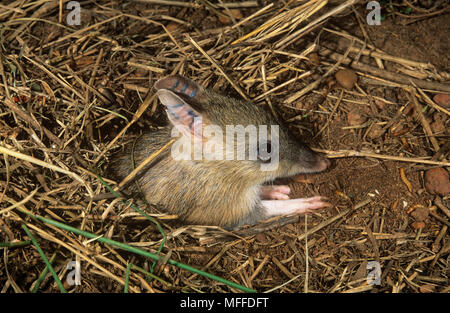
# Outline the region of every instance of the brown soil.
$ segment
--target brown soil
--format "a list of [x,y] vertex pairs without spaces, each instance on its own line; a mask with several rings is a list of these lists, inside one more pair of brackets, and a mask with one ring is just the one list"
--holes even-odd
[[[83,11],[81,26],[66,29],[53,23],[34,22],[14,36],[9,38],[22,24],[9,24],[3,34],[3,63],[0,93],[0,146],[23,153],[78,174],[90,185],[96,195],[107,191],[96,177],[87,172],[103,171],[113,155],[145,129],[166,124],[167,120],[157,101],[153,100],[143,115],[111,146],[107,146],[132,118],[156,80],[174,71],[181,71],[209,88],[240,97],[218,71],[192,47],[180,54],[179,49],[188,46],[187,33],[198,42],[210,38],[215,40],[203,46],[206,52],[222,58],[216,59],[235,82],[240,82],[246,71],[232,66],[235,55],[227,49],[231,42],[262,24],[264,20],[256,19],[242,25],[238,31],[221,34],[227,19],[218,20],[217,14],[203,6],[196,8],[143,4],[121,5],[122,1],[97,1]],[[294,279],[276,292],[304,292],[306,279],[309,292],[449,292],[449,252],[448,217],[449,196],[436,197],[425,190],[423,178],[424,171],[436,165],[361,157],[332,158],[333,166],[324,173],[308,176],[311,182],[305,184],[282,179],[293,188],[292,197],[305,197],[319,194],[328,197],[333,206],[302,218],[297,222],[241,239],[216,239],[211,246],[203,246],[199,238],[217,235],[219,231],[186,226],[159,218],[166,233],[176,233],[165,244],[162,253],[170,258],[259,291],[272,289]],[[139,243],[142,249],[156,253],[161,235],[154,224],[135,215],[124,217],[123,213],[132,211],[117,203],[110,206],[111,200],[89,203],[85,187],[71,176],[12,156],[0,160],[0,242],[30,240],[20,225],[25,221],[49,259],[55,252],[54,268],[64,277],[65,264],[76,257],[71,247],[94,263],[82,259],[82,285],[74,287],[65,286],[78,292],[122,292],[126,265],[132,263],[147,270],[151,268],[151,260],[95,241],[83,246],[86,239],[29,218],[16,208],[5,214],[2,210],[24,199],[38,187],[37,193],[22,206],[34,213],[120,242]],[[314,75],[289,85],[267,97],[285,121],[306,114],[305,118],[289,123],[292,130],[313,147],[331,151],[347,150],[375,152],[384,155],[431,159],[447,163],[449,155],[445,148],[438,155],[415,110],[406,110],[396,117],[399,108],[412,106],[411,92],[403,86],[386,83],[381,85],[359,74],[358,86],[347,92],[329,79],[290,105],[295,109],[284,106],[283,101],[325,73],[336,62],[320,54],[320,66],[308,61],[296,62],[295,67],[314,71]],[[364,20],[366,11],[363,5],[357,4],[354,11],[345,11],[282,50],[299,54],[313,42],[344,55],[350,41],[323,29],[339,30],[358,38],[392,56],[434,65],[423,79],[448,85],[449,55],[449,10],[414,19],[446,8],[442,6],[427,8],[411,0],[421,11],[404,12],[402,6],[395,6],[393,11],[382,10],[386,18],[379,27],[359,24],[356,15]],[[158,265],[154,273],[165,282],[154,280],[142,284],[147,276],[134,269],[130,284],[132,291],[193,292],[229,292],[235,289],[170,265]],[[6,249],[0,267],[0,284],[6,292],[22,291],[29,292],[45,265],[34,247],[29,245]],[[421,98],[424,117],[438,130],[433,134],[440,149],[449,141],[449,115],[430,106]],[[86,32],[54,44],[64,36],[117,15],[119,11],[136,16],[144,16],[156,23],[147,23],[135,18],[121,18],[94,28],[88,40]],[[367,199],[371,201],[307,237],[307,244],[302,235],[308,230]],[[366,285],[367,262],[378,261],[382,269],[381,285]],[[265,91],[260,81],[255,85],[241,84],[242,89],[252,98]],[[355,112],[365,121],[362,127],[348,128],[348,112]],[[166,35],[160,24],[168,25],[170,21],[164,15],[184,21],[183,25],[171,26],[173,39]],[[12,102],[33,118],[28,120],[3,103],[7,97],[5,83]],[[39,292],[59,292],[48,273],[40,287]],[[58,21],[58,6],[44,12],[39,18],[54,22]],[[129,64],[134,58],[147,61],[147,66],[164,69],[162,73]],[[270,89],[294,77],[294,71],[267,83]],[[264,6],[240,9],[237,18],[246,18]],[[288,61],[287,56],[274,54],[267,67]],[[386,70],[397,73],[402,66],[397,63],[383,61]],[[60,142],[32,124],[32,119],[59,138]],[[371,57],[363,56],[359,60],[376,68],[377,64]],[[267,18],[282,8],[281,1],[271,1],[275,4]],[[50,74],[29,59],[41,64],[52,64]],[[395,122],[379,137],[376,133],[391,121]],[[268,40],[257,49],[271,49],[273,41]],[[20,18],[20,13],[8,13],[7,19]],[[158,34],[165,36],[166,47],[157,39]],[[423,90],[431,98],[440,91]],[[310,20],[330,10],[328,5]],[[107,209],[111,210],[104,221],[99,218]],[[118,11],[102,12],[101,5]],[[70,87],[63,86],[60,76],[69,82]],[[309,273],[306,277],[306,253],[308,257]],[[20,65],[13,77],[15,61]],[[93,161],[106,149],[96,165]],[[28,10],[23,15],[29,17],[34,13]],[[325,124],[326,129],[314,137]],[[88,98],[77,97],[75,91]]]

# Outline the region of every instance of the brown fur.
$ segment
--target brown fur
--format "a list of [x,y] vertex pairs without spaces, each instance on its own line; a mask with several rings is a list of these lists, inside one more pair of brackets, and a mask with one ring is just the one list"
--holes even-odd
[[[193,99],[184,99],[204,116],[209,122],[222,127],[225,134],[225,125],[279,125],[280,147],[280,157],[278,170],[267,172],[261,171],[259,161],[245,160],[201,161],[176,161],[171,158],[170,151],[166,151],[157,163],[149,169],[138,180],[145,197],[148,202],[160,205],[171,213],[177,214],[188,223],[218,225],[231,228],[248,223],[252,224],[259,220],[264,219],[265,215],[259,197],[259,190],[261,185],[278,177],[290,176],[303,172],[312,172],[318,161],[318,156],[307,147],[294,139],[288,132],[287,128],[273,117],[268,111],[249,102],[240,101],[211,92],[202,90],[201,94]],[[134,158],[136,166],[150,155],[161,148],[170,140],[171,128],[166,128],[146,133],[139,138],[135,146]],[[130,152],[122,155],[116,160],[114,169],[120,178],[125,177],[133,169]]]

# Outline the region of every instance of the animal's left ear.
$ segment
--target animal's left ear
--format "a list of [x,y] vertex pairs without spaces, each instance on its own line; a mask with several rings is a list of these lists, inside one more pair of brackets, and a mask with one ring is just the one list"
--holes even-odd
[[188,97],[189,101],[191,98],[194,102],[198,102],[201,98],[204,91],[203,87],[202,87],[195,82],[189,79],[179,75],[171,75],[157,81],[155,84],[155,87],[157,90],[166,89],[176,93],[180,95]]
[[165,107],[169,120],[183,135],[189,137],[192,135],[199,138],[202,138],[202,124],[203,122],[202,115],[179,96],[175,93],[167,89],[159,89],[157,94],[161,102]]

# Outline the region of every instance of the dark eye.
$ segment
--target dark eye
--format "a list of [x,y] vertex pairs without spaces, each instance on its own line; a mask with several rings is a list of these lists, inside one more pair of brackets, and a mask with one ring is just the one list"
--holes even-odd
[[259,142],[258,147],[258,158],[261,162],[266,163],[267,163],[270,161],[271,157],[271,150],[272,152],[271,142],[269,141],[265,142]]

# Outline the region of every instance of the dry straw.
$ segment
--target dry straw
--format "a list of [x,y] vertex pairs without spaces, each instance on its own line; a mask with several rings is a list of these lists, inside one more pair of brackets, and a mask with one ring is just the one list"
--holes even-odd
[[[300,291],[359,292],[371,289],[358,274],[354,264],[376,257],[396,273],[385,277],[389,291],[418,290],[417,280],[441,286],[440,277],[425,276],[446,266],[448,213],[445,200],[438,197],[430,205],[435,228],[411,234],[387,226],[402,204],[395,199],[369,200],[353,203],[351,197],[338,190],[338,194],[347,201],[334,208],[338,213],[322,213],[308,219],[306,227],[294,227],[304,219],[298,216],[274,218],[256,226],[228,232],[217,227],[181,226],[169,222],[175,217],[164,215],[149,206],[148,215],[158,218],[167,242],[154,225],[116,200],[93,201],[93,197],[108,191],[97,178],[114,153],[136,132],[161,125],[161,112],[152,84],[164,75],[179,73],[192,77],[202,85],[268,106],[274,113],[287,120],[291,126],[301,128],[299,121],[306,116],[327,116],[318,134],[323,147],[315,149],[333,158],[362,158],[393,161],[420,169],[430,165],[448,167],[448,135],[434,134],[425,115],[430,111],[450,116],[448,109],[432,100],[435,93],[449,92],[449,74],[428,63],[413,61],[387,54],[369,43],[369,38],[356,38],[332,23],[335,16],[357,16],[358,0],[338,1],[315,0],[305,1],[258,1],[172,1],[152,0],[124,1],[120,6],[114,1],[83,1],[82,25],[73,27],[65,23],[65,1],[33,1],[23,0],[0,5],[0,44],[0,154],[2,158],[0,170],[0,221],[2,248],[5,252],[0,271],[8,273],[2,292],[12,288],[17,292],[32,290],[10,270],[32,260],[42,269],[44,264],[27,245],[27,235],[19,225],[26,224],[28,236],[35,236],[45,255],[57,250],[53,275],[65,274],[62,264],[71,258],[81,261],[86,281],[82,288],[106,280],[133,292],[196,291],[258,291],[296,292]],[[325,148],[333,119],[353,105],[370,105],[376,101],[399,108],[395,116],[384,115],[378,121],[343,129],[347,132],[360,134],[377,123],[383,127],[379,139],[401,118],[406,106],[367,93],[366,85],[396,88],[407,95],[419,114],[410,137],[424,145],[419,155],[394,142],[385,142],[380,151],[371,141],[343,150]],[[324,87],[335,71],[343,67],[352,68],[361,78],[353,91],[342,90],[338,96]],[[276,255],[262,255],[247,248],[268,239],[267,250],[285,247]],[[325,36],[350,43],[341,51],[328,46]],[[389,255],[371,254],[385,241],[392,242]],[[224,16],[230,18],[230,24],[208,27],[207,22]],[[302,108],[303,101],[319,96],[323,100],[311,109]],[[424,276],[410,274],[417,264],[430,266],[428,271],[419,270]],[[121,184],[113,185],[117,190],[128,182],[143,168],[142,164]],[[146,267],[147,257],[158,261],[154,273]],[[414,248],[432,239],[434,250]],[[320,56],[320,65],[312,66],[312,52]],[[233,9],[240,9],[244,17],[238,21],[233,16]],[[57,291],[43,280],[44,291]],[[388,70],[387,63],[396,65],[397,72]],[[368,225],[346,223],[360,219]],[[362,212],[369,212],[370,218],[364,220]],[[426,12],[431,17],[442,10]],[[359,23],[364,35],[367,25]],[[360,55],[369,58],[370,62],[362,61]],[[130,261],[143,265],[130,267]],[[145,272],[154,278],[148,282]],[[123,249],[137,255],[123,254]],[[145,162],[153,162],[156,154]],[[395,247],[403,247],[401,254]]]

